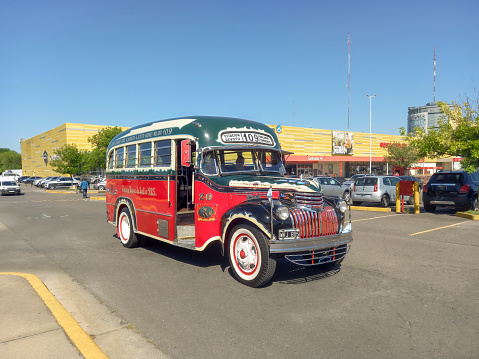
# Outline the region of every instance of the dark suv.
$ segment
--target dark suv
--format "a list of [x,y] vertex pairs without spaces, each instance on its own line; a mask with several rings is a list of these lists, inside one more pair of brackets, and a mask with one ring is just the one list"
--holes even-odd
[[462,170],[460,171],[442,171],[434,174],[423,188],[423,197],[424,209],[428,212],[434,212],[437,206],[452,206],[457,209],[466,210],[472,209],[478,212],[478,190],[479,176],[478,172],[469,173]]

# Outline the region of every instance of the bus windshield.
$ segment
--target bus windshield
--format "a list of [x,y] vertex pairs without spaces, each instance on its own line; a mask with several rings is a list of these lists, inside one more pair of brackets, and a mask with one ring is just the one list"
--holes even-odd
[[227,174],[250,173],[266,173],[285,174],[285,169],[280,151],[265,149],[242,149],[231,149],[211,150],[203,152],[203,158],[201,168],[203,173],[211,175],[219,173],[223,175]]

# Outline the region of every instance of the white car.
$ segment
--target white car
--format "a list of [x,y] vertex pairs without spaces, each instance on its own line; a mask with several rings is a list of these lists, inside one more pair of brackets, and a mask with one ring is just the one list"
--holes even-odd
[[79,181],[75,178],[74,177],[72,181],[72,178],[68,177],[60,177],[60,178],[45,183],[45,188],[47,189],[62,188],[75,186],[77,185]]
[[16,194],[16,195],[20,194],[20,187],[14,179],[12,178],[1,177],[0,182],[0,188],[1,194],[2,196],[6,194]]
[[106,188],[106,179],[102,179],[102,180],[94,184],[94,188],[98,190],[105,190]]
[[338,196],[342,198],[347,202],[349,201],[350,197],[350,187],[344,184],[342,184],[333,177],[325,176],[319,176],[312,179],[318,183],[321,187],[323,194],[327,195],[331,195]]

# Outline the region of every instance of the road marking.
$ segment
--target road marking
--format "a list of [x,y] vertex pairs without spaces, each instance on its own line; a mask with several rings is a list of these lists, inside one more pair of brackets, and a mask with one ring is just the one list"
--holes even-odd
[[468,222],[469,221],[465,221],[463,222],[462,222],[446,226],[436,228],[419,232],[408,235],[410,236],[414,236],[420,234],[425,233],[442,229],[459,225],[463,224]]
[[43,214],[41,215],[45,218],[52,218],[52,217],[45,214]]
[[383,215],[385,216],[381,216],[369,218],[364,219],[352,220],[351,222],[365,221],[368,220],[377,219],[391,217],[391,215]]
[[25,278],[47,306],[67,335],[83,356],[87,359],[109,359],[105,354],[84,330],[73,317],[61,304],[45,286],[41,280],[37,276],[28,273],[8,272],[0,272],[0,275],[13,275]]

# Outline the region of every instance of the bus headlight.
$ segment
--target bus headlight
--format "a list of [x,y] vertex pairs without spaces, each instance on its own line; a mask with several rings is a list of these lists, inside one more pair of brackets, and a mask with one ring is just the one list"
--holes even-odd
[[287,219],[289,216],[290,215],[288,207],[282,205],[275,208],[275,214],[279,219],[283,221]]
[[345,202],[347,201],[341,200],[340,199],[338,206],[339,204],[339,208],[342,213],[346,212],[346,211],[348,207],[347,203]]

